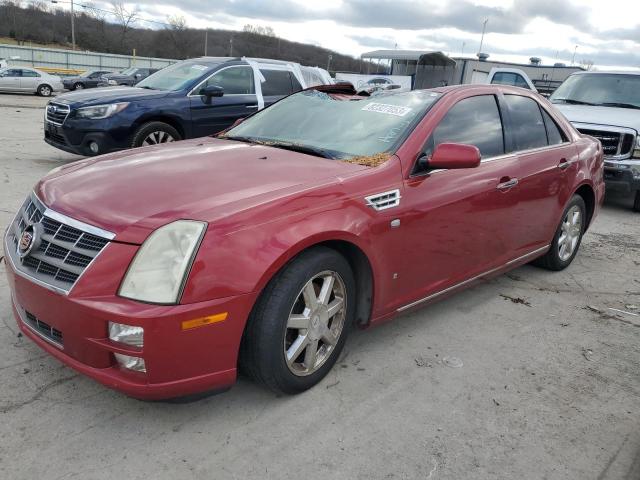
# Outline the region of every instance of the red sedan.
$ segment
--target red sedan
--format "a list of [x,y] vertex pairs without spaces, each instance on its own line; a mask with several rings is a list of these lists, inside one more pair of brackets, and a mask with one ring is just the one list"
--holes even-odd
[[479,281],[532,261],[553,271],[567,267],[577,254],[581,239],[598,211],[604,196],[602,147],[596,140],[579,134],[545,99],[524,90],[503,86],[465,86],[360,97],[346,87],[334,86],[307,90],[288,97],[245,120],[221,136],[127,151],[72,163],[41,179],[7,230],[4,246],[15,317],[23,333],[62,362],[110,387],[139,398],[166,398],[231,387],[239,369],[271,389],[288,393],[304,391],[320,381],[334,365],[352,325],[364,327],[381,323],[407,310],[424,305]]

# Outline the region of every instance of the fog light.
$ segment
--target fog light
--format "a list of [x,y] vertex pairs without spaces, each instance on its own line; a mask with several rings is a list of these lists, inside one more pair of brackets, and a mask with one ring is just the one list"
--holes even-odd
[[144,341],[144,331],[142,327],[138,327],[111,322],[109,322],[109,339],[115,342],[121,343],[132,346],[142,348]]
[[143,358],[125,355],[124,354],[114,353],[114,355],[120,367],[134,371],[141,372],[146,372],[146,368],[145,363]]
[[96,141],[92,141],[89,143],[89,147],[90,151],[94,154],[97,154],[99,151],[99,146]]

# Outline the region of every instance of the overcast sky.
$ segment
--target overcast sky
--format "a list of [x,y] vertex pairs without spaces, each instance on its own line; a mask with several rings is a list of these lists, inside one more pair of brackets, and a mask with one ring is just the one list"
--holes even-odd
[[[314,44],[358,57],[365,52],[377,49],[403,49],[440,50],[453,56],[474,54],[478,51],[483,21],[488,19],[483,49],[494,59],[527,62],[530,56],[540,56],[545,64],[559,61],[570,64],[576,46],[575,61],[592,60],[598,69],[610,67],[640,67],[640,0],[396,0],[187,0],[181,1],[143,0],[128,6],[137,5],[144,19],[166,20],[167,15],[183,14],[189,26],[240,30],[246,23],[272,27],[278,36],[290,40]],[[109,9],[109,3],[97,1],[93,4]],[[138,26],[152,26],[139,21]]]

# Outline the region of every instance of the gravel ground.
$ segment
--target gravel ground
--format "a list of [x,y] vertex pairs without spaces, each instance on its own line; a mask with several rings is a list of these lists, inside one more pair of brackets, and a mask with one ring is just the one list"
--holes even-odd
[[[136,479],[266,478],[441,479],[640,479],[640,215],[629,211],[630,199],[609,198],[571,267],[557,274],[527,266],[377,328],[352,334],[342,358],[326,379],[312,390],[294,397],[278,397],[243,379],[228,393],[185,404],[139,402],[107,389],[55,361],[19,333],[11,312],[3,263],[0,272],[0,479],[107,479],[117,477]],[[0,229],[4,229],[36,180],[52,168],[78,158],[47,146],[42,139],[42,98],[0,94]]]

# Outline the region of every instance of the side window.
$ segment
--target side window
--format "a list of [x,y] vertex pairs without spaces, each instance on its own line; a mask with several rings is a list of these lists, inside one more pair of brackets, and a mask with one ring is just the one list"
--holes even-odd
[[531,89],[530,88],[528,84],[521,75],[517,74],[514,74],[514,86],[523,88],[527,89]]
[[263,96],[285,96],[292,93],[292,84],[290,72],[286,70],[260,70],[265,79],[261,86]]
[[511,122],[518,150],[525,150],[547,146],[547,135],[541,112],[537,102],[531,98],[515,95],[505,95],[505,100],[510,112]]
[[482,95],[463,99],[453,106],[434,130],[425,147],[425,152],[428,156],[432,154],[436,146],[442,143],[459,143],[471,145],[475,145],[480,151],[483,159],[500,155],[505,153],[503,127],[500,114],[496,100],[493,95]]
[[302,87],[295,75],[294,75],[290,72],[288,72],[290,77],[290,79],[292,86],[292,93],[295,92],[302,90]]
[[493,77],[491,82],[492,84],[509,85],[514,85],[515,80],[515,76],[513,73],[501,72],[497,72]]
[[547,134],[548,142],[549,145],[555,145],[563,143],[566,139],[563,133],[549,114],[542,108],[542,112]]
[[36,77],[40,77],[40,76],[37,72],[30,70],[22,70],[22,76],[25,77],[29,77],[33,78]]
[[255,88],[252,69],[249,67],[239,66],[224,69],[213,75],[203,86],[204,87],[214,85],[222,87],[225,95],[240,94],[255,94]]
[[5,76],[10,77],[21,77],[23,71],[20,69],[10,69],[6,71]]

